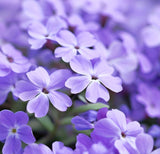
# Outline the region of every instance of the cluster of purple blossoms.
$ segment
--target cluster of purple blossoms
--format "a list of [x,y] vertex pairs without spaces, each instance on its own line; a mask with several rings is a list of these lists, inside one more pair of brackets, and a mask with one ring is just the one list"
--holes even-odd
[[0,131],[0,147],[2,147],[2,154],[92,154],[160,154],[160,111],[160,1],[154,0],[78,0],[0,0],[0,14],[1,18],[0,27]]

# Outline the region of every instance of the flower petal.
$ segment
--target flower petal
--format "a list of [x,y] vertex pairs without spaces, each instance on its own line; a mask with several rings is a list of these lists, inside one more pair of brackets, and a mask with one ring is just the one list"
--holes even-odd
[[119,92],[122,91],[122,85],[121,87],[122,82],[120,78],[119,77],[115,77],[110,75],[101,75],[98,77],[101,82],[109,89],[115,92]]
[[126,121],[126,117],[125,117],[124,113],[116,109],[112,109],[112,110],[107,112],[107,118],[111,119],[121,130],[122,131],[126,131],[127,125]]
[[78,43],[80,47],[90,47],[94,45],[95,45],[96,41],[94,37],[95,36],[88,32],[84,32],[80,33],[77,37]]
[[52,89],[56,90],[64,87],[65,82],[71,75],[71,71],[67,69],[60,69],[62,70],[57,70],[50,75],[50,83],[48,88],[51,89]]
[[8,110],[4,110],[0,112],[0,119],[1,125],[2,125],[8,128],[14,127],[15,123],[15,117],[14,113]]
[[70,62],[77,53],[77,52],[74,48],[66,47],[57,47],[55,50],[55,57],[60,58],[58,57],[62,57],[63,61],[68,62]]
[[25,101],[33,99],[39,92],[39,88],[32,84],[32,83],[26,81],[20,80],[22,81],[18,81],[16,84],[16,87],[15,92],[17,96],[18,97],[22,100]]
[[141,154],[147,154],[151,153],[151,152],[153,148],[153,140],[151,136],[147,134],[141,134],[137,136],[136,140],[136,144],[137,148]]
[[58,38],[57,36],[56,41],[61,45],[67,47],[73,47],[77,45],[77,41],[75,36],[74,35],[74,34],[69,31],[65,30],[63,30],[58,34]]
[[48,96],[50,100],[54,107],[61,111],[66,111],[68,106],[69,108],[72,104],[72,100],[71,102],[70,96],[69,98],[66,94],[59,92],[55,91],[51,91]]
[[47,87],[50,81],[50,78],[48,73],[43,67],[39,67],[37,68],[33,71],[28,72],[27,75],[27,76],[32,83],[37,86],[43,88]]
[[30,113],[35,113],[35,116],[38,117],[42,117],[46,115],[48,111],[49,107],[49,101],[46,95],[45,95],[41,93],[42,94],[40,94],[36,97],[28,102],[27,107],[27,111]]
[[20,127],[17,132],[19,137],[23,142],[27,144],[31,144],[31,143],[35,142],[35,139],[33,135],[32,130],[30,126],[25,125],[21,127]]
[[82,56],[81,55],[77,55],[79,56],[75,56],[70,62],[70,65],[73,71],[75,71],[77,73],[84,75],[90,75],[90,71],[92,70],[92,66],[91,62]]
[[71,77],[65,82],[65,86],[71,89],[71,93],[75,94],[78,93],[79,93],[85,89],[88,85],[90,81],[90,77],[84,76],[74,76],[76,77]]
[[4,146],[2,150],[3,154],[9,154],[18,153],[21,149],[21,142],[17,137],[16,139],[15,135],[11,135],[9,136],[8,136],[5,142]]
[[86,90],[86,95],[85,95],[87,100],[88,100],[93,103],[96,103],[99,97],[100,98],[101,98],[105,100],[106,101],[108,101],[110,97],[109,94],[108,90],[102,85],[101,85],[99,81],[92,81],[89,85]]
[[28,116],[25,112],[19,111],[15,113],[16,124],[21,125],[27,124],[29,120]]
[[4,127],[6,126],[0,125],[0,140],[2,141],[6,139],[8,134],[8,128]]

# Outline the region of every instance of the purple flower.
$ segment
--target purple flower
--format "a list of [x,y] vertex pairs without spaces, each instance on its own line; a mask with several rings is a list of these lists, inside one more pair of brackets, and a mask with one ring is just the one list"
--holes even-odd
[[79,134],[77,137],[76,148],[74,152],[76,154],[83,154],[81,153],[85,154],[83,153],[88,154],[100,154],[98,153],[103,154],[117,154],[113,149],[109,149],[101,142],[95,142],[90,138],[87,136],[83,134]]
[[29,44],[31,44],[31,48],[34,49],[38,49],[42,47],[47,41],[47,40],[51,40],[55,41],[55,37],[56,35],[61,29],[66,27],[66,25],[64,21],[65,20],[63,20],[59,17],[50,17],[47,22],[46,26],[40,22],[38,22],[36,21],[32,23],[29,27],[28,32],[31,37],[30,39],[29,37]]
[[21,52],[16,49],[11,45],[10,44],[6,44],[1,47],[2,52],[0,52],[0,76],[2,77],[7,75],[12,71],[16,73],[24,73],[28,71],[31,65],[28,59],[23,56]]
[[66,154],[64,153],[69,154],[73,154],[73,150],[71,148],[64,146],[65,145],[61,142],[57,141],[53,143],[52,142],[52,146],[53,154]]
[[136,97],[139,103],[143,104],[145,106],[145,110],[148,116],[153,118],[156,117],[160,117],[160,113],[159,110],[160,106],[159,102],[156,101],[160,99],[160,92],[158,88],[150,86],[148,86],[145,84],[141,83],[138,88],[139,90],[139,92]]
[[91,33],[87,32],[82,32],[80,33],[76,36],[72,33],[70,31],[64,30],[62,31],[61,31],[56,39],[56,41],[63,47],[60,47],[56,48],[55,52],[55,56],[58,57],[62,57],[63,61],[68,62],[70,62],[73,58],[74,57],[79,53],[84,56],[90,59],[94,57],[94,50],[89,48],[89,47],[93,47],[96,41],[94,37]]
[[97,122],[96,122],[94,130],[91,135],[93,138],[95,140],[106,141],[104,142],[106,146],[112,146],[116,147],[120,154],[122,149],[123,151],[125,143],[126,144],[128,144],[134,147],[135,145],[136,136],[144,131],[143,130],[142,128],[141,128],[139,123],[135,121],[127,123],[125,115],[120,111],[116,109],[114,109],[112,110],[107,112],[107,118],[102,119]]
[[154,142],[151,136],[147,134],[141,134],[137,136],[136,141],[136,145],[138,152],[138,154],[140,153],[141,154],[159,154],[160,152],[160,148],[155,150],[152,152],[153,148],[153,144]]
[[150,47],[155,47],[160,45],[160,28],[157,26],[152,25],[148,26],[143,29],[142,34],[145,44]]
[[76,116],[73,118],[72,118],[71,122],[74,124],[76,129],[79,130],[86,130],[94,128],[94,126],[93,122],[97,121],[96,120],[97,114],[97,112],[93,110],[89,110],[89,111],[82,113],[78,116]]
[[46,145],[42,144],[38,144],[32,143],[34,144],[31,144],[25,147],[23,154],[53,154],[53,153]]
[[23,154],[65,154],[63,153],[72,154],[73,152],[73,150],[71,148],[64,146],[65,145],[61,142],[57,141],[53,143],[52,144],[52,150],[47,147],[46,145],[42,144],[31,144],[25,147],[24,152]]
[[12,92],[14,96],[14,94],[15,84],[17,80],[17,76],[16,75],[18,74],[16,74],[12,72],[13,73],[11,73],[8,75],[4,77],[0,77],[0,104],[4,103],[4,101],[5,101],[7,97],[9,92]]
[[8,110],[4,110],[0,112],[0,139],[1,141],[5,140],[5,143],[2,152],[5,154],[17,153],[21,151],[21,141],[22,141],[27,144],[31,144],[31,143],[35,142],[35,139],[32,133],[32,131],[30,127],[25,124],[27,124],[29,119],[28,118],[27,114],[21,111],[14,113]]
[[27,105],[27,109],[29,113],[35,113],[36,118],[37,117],[42,117],[46,115],[48,111],[49,107],[49,100],[51,101],[52,105],[56,108],[61,111],[66,111],[68,106],[69,108],[72,104],[72,102],[70,98],[65,94],[61,92],[57,91],[58,90],[63,87],[64,87],[64,83],[66,80],[70,75],[70,71],[66,70],[58,70],[54,72],[50,75],[48,73],[43,67],[39,67],[32,71],[28,72],[27,75],[29,81],[23,81],[25,80],[20,81],[16,84],[16,88],[18,95],[19,98],[24,101],[29,101]]
[[133,82],[133,79],[129,77],[136,69],[138,65],[138,57],[136,52],[134,51],[138,49],[137,48],[135,41],[133,37],[127,33],[123,32],[120,33],[122,34],[118,37],[123,41],[116,40],[114,41],[110,44],[108,49],[100,42],[99,41],[96,45],[96,50],[99,55],[102,59],[106,59],[110,65],[114,67],[120,74],[121,77],[125,83],[128,83]]
[[130,145],[126,145],[125,149],[126,148],[128,152],[128,153],[133,154],[159,154],[160,152],[160,148],[157,149],[153,151],[152,152],[153,148],[153,139],[150,135],[142,133],[143,134],[139,134],[136,139],[136,144],[135,148],[131,147]]
[[85,95],[87,100],[88,100],[91,102],[96,103],[99,97],[105,100],[106,101],[108,101],[110,97],[109,94],[108,90],[105,87],[115,92],[120,92],[122,89],[121,83],[121,79],[118,77],[114,77],[112,74],[114,70],[114,69],[107,64],[106,61],[102,60],[99,59],[94,62],[94,64],[89,60],[88,60],[82,56],[78,55],[73,59],[71,60],[70,65],[72,69],[73,70],[80,75],[72,77],[71,77],[67,80],[65,84],[66,86],[67,87],[71,89],[71,93],[75,94],[79,93],[85,89],[86,87],[86,93]]

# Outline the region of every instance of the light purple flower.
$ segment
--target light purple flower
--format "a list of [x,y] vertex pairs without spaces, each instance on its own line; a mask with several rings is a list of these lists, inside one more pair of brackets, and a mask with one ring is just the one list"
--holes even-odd
[[2,152],[5,154],[17,153],[21,151],[21,141],[22,141],[27,144],[31,144],[31,143],[35,142],[35,139],[32,133],[31,127],[27,125],[29,119],[28,118],[27,114],[21,111],[14,113],[8,110],[4,110],[0,112],[0,139],[1,141],[5,140],[5,143]]
[[31,144],[25,147],[23,154],[53,154],[53,153],[46,145],[42,144],[38,144],[32,143],[34,144]]
[[70,31],[64,30],[60,32],[56,39],[56,41],[63,47],[60,47],[56,48],[55,52],[55,56],[58,57],[62,57],[63,61],[68,62],[69,62],[79,53],[89,59],[95,58],[94,57],[94,50],[89,48],[89,47],[93,47],[96,41],[94,37],[95,36],[88,32],[82,32],[80,33],[76,36],[72,33]]
[[62,142],[56,141],[53,143],[52,142],[52,146],[53,154],[66,154],[64,153],[69,154],[73,154],[73,150],[71,148],[64,146],[64,144]]
[[101,142],[95,142],[89,137],[84,134],[79,134],[77,137],[76,148],[74,152],[74,154],[99,154],[99,153],[102,154],[117,154],[113,149],[109,149]]
[[27,58],[23,56],[21,52],[14,48],[12,45],[8,44],[4,44],[1,48],[2,51],[0,53],[0,76],[2,77],[7,75],[12,71],[16,73],[24,73],[28,71],[31,65],[31,64]]
[[67,80],[65,84],[66,86],[67,87],[71,89],[71,93],[75,94],[79,93],[85,89],[86,87],[86,93],[85,95],[87,100],[88,100],[91,102],[96,103],[99,97],[105,100],[106,101],[108,101],[110,97],[109,94],[108,90],[105,87],[115,92],[120,92],[122,89],[121,83],[121,79],[119,77],[115,77],[111,74],[114,72],[114,69],[106,63],[107,62],[99,59],[97,60],[93,63],[82,56],[78,55],[73,59],[71,60],[70,65],[72,69],[73,70],[80,75],[72,77],[71,77]]
[[153,118],[156,117],[160,117],[160,113],[159,111],[160,105],[158,101],[156,100],[160,100],[160,90],[158,88],[151,86],[147,86],[146,84],[142,83],[138,86],[138,90],[139,92],[136,97],[138,102],[144,105],[145,106],[145,110],[148,116]]
[[136,136],[144,131],[143,130],[143,129],[138,122],[135,121],[127,123],[125,115],[120,111],[116,109],[114,109],[112,110],[107,112],[107,118],[102,119],[98,121],[95,125],[94,131],[93,131],[91,136],[96,140],[105,141],[105,143],[107,142],[106,146],[112,146],[116,147],[120,154],[122,149],[123,151],[125,143],[126,144],[128,144],[133,147],[135,146],[135,144]]
[[30,39],[29,37],[29,44],[30,44],[32,49],[38,49],[42,47],[47,41],[47,40],[51,40],[55,41],[55,37],[56,35],[61,29],[66,27],[66,22],[65,24],[64,20],[59,17],[50,17],[47,22],[46,25],[45,25],[40,22],[38,22],[36,21],[31,24],[28,29],[28,32],[31,37]]
[[74,151],[70,148],[65,146],[64,145],[62,142],[56,141],[53,143],[52,144],[52,151],[50,148],[43,144],[36,144],[34,143],[29,145],[25,147],[24,152],[23,154],[66,154],[64,153],[68,154],[72,154],[73,152]]
[[51,101],[52,105],[56,108],[61,111],[66,111],[68,106],[69,108],[72,104],[72,102],[70,98],[65,94],[61,92],[57,91],[63,87],[64,87],[64,83],[66,80],[70,75],[70,71],[66,70],[58,70],[54,72],[50,75],[48,73],[43,67],[39,67],[32,71],[28,72],[27,75],[29,81],[23,81],[25,80],[20,81],[16,84],[16,88],[18,95],[19,98],[24,101],[29,101],[27,105],[27,111],[31,113],[35,113],[36,118],[37,117],[42,117],[46,115],[48,111],[49,107],[49,100]]
[[136,139],[136,144],[135,148],[131,147],[130,145],[126,145],[126,147],[125,147],[127,150],[129,154],[159,154],[160,152],[160,148],[157,149],[153,151],[152,152],[153,148],[153,143],[154,143],[153,139],[150,135],[142,133],[143,134],[139,134]]

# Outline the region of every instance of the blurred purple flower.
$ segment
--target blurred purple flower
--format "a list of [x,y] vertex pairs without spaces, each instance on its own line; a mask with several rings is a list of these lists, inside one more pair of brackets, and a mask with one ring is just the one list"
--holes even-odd
[[153,118],[156,117],[160,117],[160,111],[159,113],[160,103],[156,100],[160,100],[160,92],[158,88],[151,86],[147,86],[146,84],[142,83],[138,86],[138,90],[139,92],[136,97],[138,102],[144,105],[145,106],[145,110],[148,116]]
[[47,41],[47,40],[51,40],[55,41],[55,37],[56,35],[61,29],[66,27],[66,24],[64,20],[59,17],[50,17],[48,20],[46,25],[45,25],[40,22],[38,22],[36,21],[29,25],[28,32],[31,37],[30,39],[29,37],[29,44],[30,44],[32,49],[38,49],[42,47]]
[[2,52],[0,52],[0,76],[2,77],[7,75],[12,71],[16,73],[24,73],[28,71],[31,65],[31,64],[27,58],[23,56],[21,52],[14,48],[12,45],[8,44],[4,44],[1,48]]

